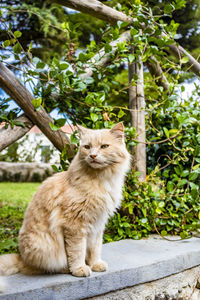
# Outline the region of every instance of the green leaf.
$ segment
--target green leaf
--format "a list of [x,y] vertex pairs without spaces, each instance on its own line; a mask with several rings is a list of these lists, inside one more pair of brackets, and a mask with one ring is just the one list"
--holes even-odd
[[181,177],[185,177],[188,176],[189,172],[189,170],[183,170],[185,171],[181,172]]
[[3,47],[8,47],[10,45],[10,41],[9,40],[5,40],[2,44]]
[[178,182],[177,186],[180,187],[186,184],[188,181],[187,179],[182,179],[182,180]]
[[190,59],[186,56],[184,57],[180,60],[181,65],[182,64],[184,64],[188,62],[189,60]]
[[45,67],[45,63],[41,61],[38,61],[36,65],[36,68],[39,69],[43,69]]
[[169,138],[169,132],[167,128],[163,127],[163,129],[167,138]]
[[135,55],[133,54],[129,54],[128,57],[129,62],[132,63],[135,59]]
[[134,28],[131,28],[130,32],[132,36],[134,36],[138,34],[138,30]]
[[164,201],[160,201],[158,204],[158,205],[159,208],[163,208],[165,206],[165,202]]
[[193,181],[193,180],[197,179],[199,175],[198,172],[191,172],[189,175],[189,180]]
[[57,166],[55,165],[51,165],[52,169],[56,172],[58,172],[59,171]]
[[22,33],[19,31],[15,31],[14,34],[15,38],[17,38],[21,37]]
[[199,193],[197,189],[192,189],[191,191],[191,195],[194,200],[198,199]]
[[162,230],[161,232],[161,236],[166,236],[167,235],[167,231],[166,230]]
[[95,80],[91,77],[87,77],[84,79],[84,83],[88,85],[93,83],[94,81]]
[[71,134],[70,139],[71,143],[77,145],[79,143],[79,139],[77,138],[75,134]]
[[76,89],[74,90],[77,92],[85,90],[87,87],[85,83],[81,82],[79,82]]
[[64,126],[66,122],[66,119],[62,118],[55,120],[55,123],[54,124],[59,128]]
[[54,124],[53,123],[49,123],[50,126],[53,131],[55,131],[59,129],[59,127],[58,127]]
[[120,28],[124,28],[128,26],[129,24],[130,26],[130,22],[123,22],[120,24]]
[[121,237],[123,234],[123,229],[122,228],[118,228],[118,233]]
[[198,190],[199,188],[200,187],[192,182],[189,183],[189,184],[192,190]]
[[181,88],[181,92],[184,92],[185,90],[185,86],[182,85]]
[[175,167],[174,169],[177,175],[180,175],[181,173],[179,166]]
[[98,120],[98,115],[92,112],[91,111],[90,116],[91,118],[94,123]]
[[118,118],[122,118],[125,114],[125,113],[121,108],[118,114]]
[[85,54],[81,52],[79,55],[79,57],[78,57],[81,62],[85,62],[87,58]]
[[177,99],[177,95],[172,95],[167,98],[172,101]]
[[178,129],[170,129],[169,131],[169,135],[170,137],[175,135],[178,131]]
[[59,66],[59,70],[65,70],[69,68],[69,64],[67,63],[61,63]]
[[170,14],[175,8],[172,4],[168,4],[164,6],[164,13],[166,14]]
[[156,210],[156,213],[161,214],[162,212],[162,210],[160,208],[156,208],[155,212]]
[[39,108],[41,106],[42,102],[42,97],[39,97],[34,99],[33,98],[32,103],[35,109]]
[[22,49],[21,45],[18,43],[16,43],[13,48],[14,53],[17,54],[21,53]]
[[181,232],[180,235],[181,239],[184,239],[188,237],[188,233],[185,231]]
[[106,44],[104,47],[105,51],[105,53],[108,53],[112,51],[112,46],[110,44]]
[[24,128],[26,127],[24,123],[25,122],[18,121],[14,121],[13,124],[17,126],[20,126]]

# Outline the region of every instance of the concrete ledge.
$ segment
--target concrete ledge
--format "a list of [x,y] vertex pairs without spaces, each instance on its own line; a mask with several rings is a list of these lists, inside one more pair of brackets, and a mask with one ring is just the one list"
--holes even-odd
[[200,265],[200,240],[196,238],[180,241],[169,242],[156,236],[153,236],[148,239],[138,240],[125,240],[113,243],[107,244],[103,246],[103,258],[109,263],[109,271],[102,273],[93,273],[89,278],[77,278],[70,275],[56,275],[34,276],[24,276],[19,274],[6,277],[8,288],[6,292],[0,295],[0,300],[52,300],[67,300],[83,299],[100,295],[113,291],[160,279],[170,275],[175,274],[194,267]]

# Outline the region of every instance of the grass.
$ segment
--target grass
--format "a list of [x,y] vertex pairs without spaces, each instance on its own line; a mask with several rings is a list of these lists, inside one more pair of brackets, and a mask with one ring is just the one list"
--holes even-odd
[[29,202],[30,202],[40,183],[10,183],[6,182],[4,183],[0,183],[0,254],[18,252],[17,243],[17,238],[23,219],[25,210]]

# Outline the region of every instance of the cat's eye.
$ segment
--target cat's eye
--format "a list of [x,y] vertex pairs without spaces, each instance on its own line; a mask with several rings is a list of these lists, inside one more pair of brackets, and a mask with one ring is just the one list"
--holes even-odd
[[84,145],[85,150],[86,149],[90,149],[90,145]]
[[109,145],[108,144],[104,144],[100,146],[102,147],[100,148],[104,149],[109,147]]

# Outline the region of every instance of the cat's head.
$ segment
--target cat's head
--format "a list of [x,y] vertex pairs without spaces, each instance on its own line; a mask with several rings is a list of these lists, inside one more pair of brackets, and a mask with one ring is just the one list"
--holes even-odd
[[81,137],[79,152],[79,157],[82,162],[86,163],[92,168],[96,169],[100,169],[108,167],[115,164],[123,163],[124,160],[128,159],[128,153],[125,146],[124,139],[124,128],[123,123],[119,123],[111,129],[91,130],[78,125],[78,127]]

